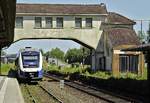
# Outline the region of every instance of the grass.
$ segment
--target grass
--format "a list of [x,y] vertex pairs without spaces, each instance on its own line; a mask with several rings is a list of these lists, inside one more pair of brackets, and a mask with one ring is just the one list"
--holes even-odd
[[31,97],[29,95],[27,90],[23,84],[20,84],[20,88],[23,96],[24,97],[24,101],[27,103],[32,103]]
[[[92,72],[89,68],[75,67],[67,67],[59,68],[58,66],[54,65],[50,65],[47,67],[48,64],[45,62],[44,61],[43,66],[44,70],[47,71],[57,72],[62,74],[66,74],[67,75],[75,73],[82,74],[82,75],[94,77],[104,79],[114,78],[111,72],[101,71]],[[122,78],[126,79],[127,78],[139,80],[147,80],[147,69],[144,69],[144,72],[142,76],[139,75],[134,73],[120,73],[120,76],[117,78]],[[1,64],[1,67],[2,75],[8,75],[8,74],[10,70],[10,69],[14,69],[15,67],[13,63],[8,63],[10,64]]]
[[4,75],[8,75],[8,74],[10,70],[15,68],[15,67],[13,63],[8,63],[10,64],[1,64],[1,74]]
[[[86,71],[86,68],[76,67],[71,68],[73,67],[62,67],[62,68],[55,65],[50,65],[44,61],[43,64],[43,69],[46,71],[58,72],[64,74],[69,74],[78,73],[82,73]],[[48,64],[48,68],[47,66]]]
[[120,73],[120,78],[127,78],[139,80],[147,80],[147,67],[146,69],[145,67],[144,72],[142,76],[135,73],[129,73],[131,72],[127,73]]
[[[129,79],[143,80],[147,80],[147,69],[145,69],[143,75],[142,76],[135,73],[127,72],[129,73],[125,72],[127,73],[120,73],[119,77],[116,78],[120,79],[118,78]],[[98,71],[93,73],[87,71],[84,73],[82,74],[85,75],[95,77],[104,79],[115,78],[111,72],[102,71]]]
[[92,72],[85,71],[87,72],[82,73],[82,75],[94,77],[104,79],[108,79],[112,77],[112,74],[109,72],[99,71],[91,73]]
[[74,68],[76,67],[73,68],[69,67],[58,68],[60,67],[53,65],[49,65],[47,69],[47,71],[53,71],[58,72],[64,74],[68,74],[79,73],[83,73],[86,69],[87,68],[82,68],[78,67]]
[[[47,69],[45,69],[46,71],[57,72],[63,74],[69,75],[70,74],[76,73],[87,76],[99,78],[104,79],[114,78],[111,72],[101,71],[99,71],[93,72],[89,70],[91,69],[87,68],[78,67],[74,68],[70,67],[59,68],[58,66],[54,65],[49,65]],[[120,75],[117,79],[121,78],[126,79],[130,79],[143,80],[147,80],[147,69],[145,69],[143,75],[141,76],[135,73],[129,73],[131,72],[127,73],[120,73]]]

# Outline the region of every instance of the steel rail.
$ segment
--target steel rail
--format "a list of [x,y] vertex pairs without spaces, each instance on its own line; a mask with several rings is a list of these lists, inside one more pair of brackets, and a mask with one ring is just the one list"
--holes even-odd
[[54,99],[60,103],[63,103],[63,101],[62,101],[55,95],[51,93],[49,92],[51,91],[49,91],[40,84],[38,82],[39,87],[52,97]]
[[[116,103],[112,101],[102,97],[96,95],[92,93],[90,93],[80,88],[73,86],[70,85],[66,82],[63,83],[71,87],[83,92],[93,96],[101,99],[107,102],[112,103]],[[55,77],[44,74],[44,76],[55,80],[57,81],[62,80]]]
[[[132,103],[143,103],[140,101],[138,101],[134,99],[129,98],[124,96],[118,95],[116,94],[105,90],[99,89],[89,86],[82,84],[81,84],[67,80],[65,80],[64,84],[65,84],[76,89],[86,93],[88,94],[99,98],[110,103],[116,103],[116,101],[113,101],[113,100],[109,98],[109,99],[99,95],[96,93],[89,92],[88,90],[85,90],[85,88],[90,89],[92,89],[96,91],[101,92],[105,94],[110,95],[112,97],[120,99],[131,102]],[[55,80],[59,81],[62,80],[58,77],[50,75],[46,73],[44,73],[44,76]],[[83,88],[79,86],[81,86],[85,87]],[[76,85],[73,85],[74,84]]]
[[24,85],[30,97],[32,98],[32,102],[34,103],[38,103],[34,97],[31,93],[26,83],[25,85]]

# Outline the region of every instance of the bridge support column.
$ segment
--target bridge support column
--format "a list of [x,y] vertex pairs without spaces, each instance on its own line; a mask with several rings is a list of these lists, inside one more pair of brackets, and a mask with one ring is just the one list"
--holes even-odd
[[2,69],[1,66],[1,51],[2,49],[0,45],[0,75],[2,74],[2,70],[1,69]]

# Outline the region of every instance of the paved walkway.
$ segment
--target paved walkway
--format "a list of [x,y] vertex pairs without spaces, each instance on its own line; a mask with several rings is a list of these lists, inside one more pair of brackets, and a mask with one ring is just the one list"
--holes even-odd
[[0,103],[24,103],[24,100],[19,86],[18,82],[16,78],[12,78],[4,76],[0,76]]

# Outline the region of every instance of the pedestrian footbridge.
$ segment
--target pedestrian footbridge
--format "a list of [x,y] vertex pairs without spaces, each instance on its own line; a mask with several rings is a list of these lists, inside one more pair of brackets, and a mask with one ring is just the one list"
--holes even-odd
[[29,4],[17,4],[16,11],[16,25],[14,38],[14,42],[23,39],[66,39],[73,40],[81,44],[83,44],[91,48],[96,49],[102,33],[101,27],[101,23],[105,21],[107,14],[106,9],[104,5],[77,5],[61,4],[63,5],[57,4]]

